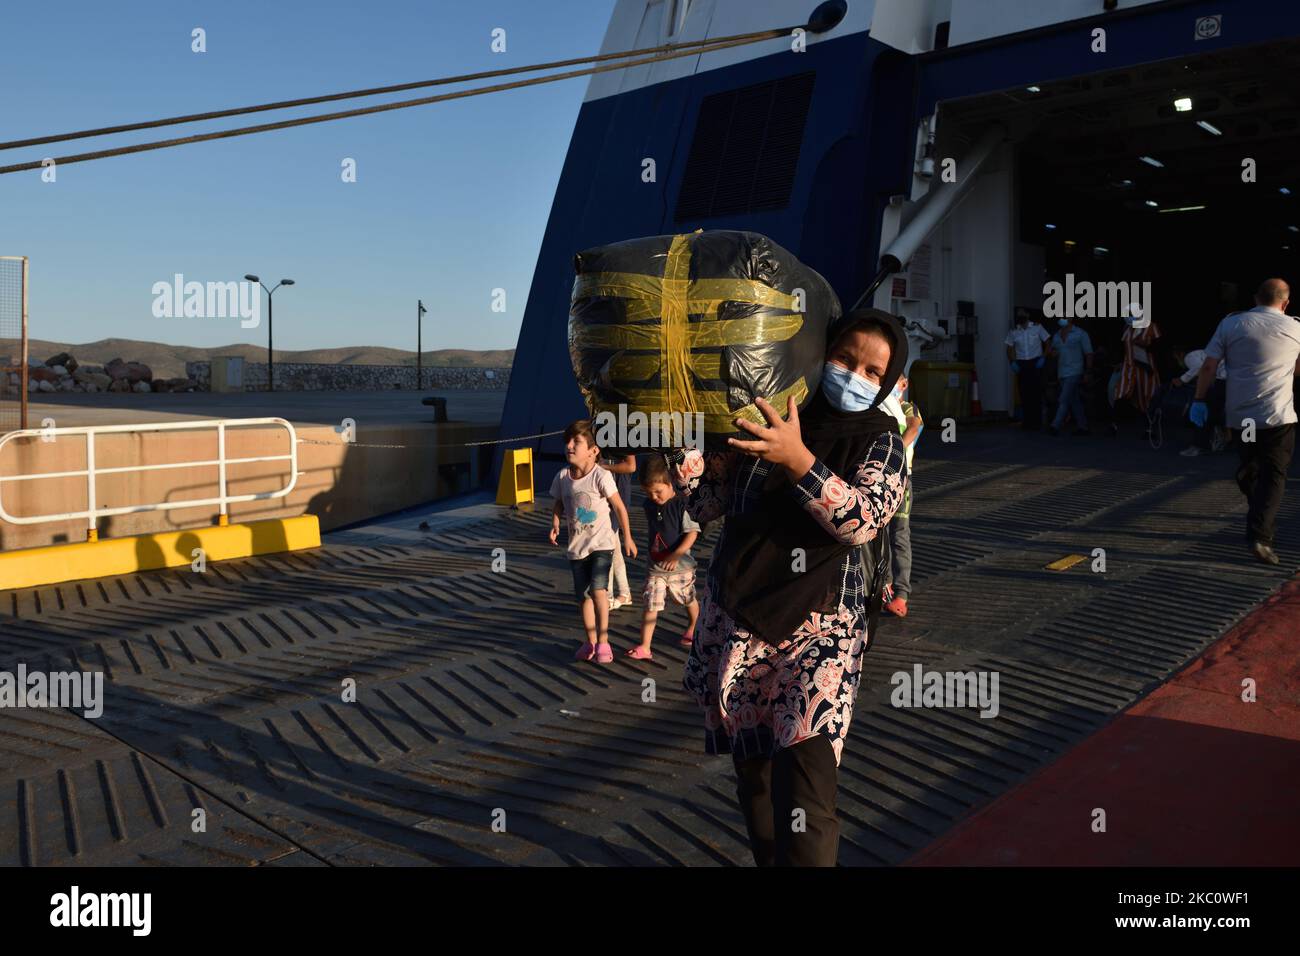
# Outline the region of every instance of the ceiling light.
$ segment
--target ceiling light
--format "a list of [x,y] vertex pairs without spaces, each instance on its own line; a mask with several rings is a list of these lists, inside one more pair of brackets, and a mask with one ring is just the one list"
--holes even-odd
[[1300,228],[1294,225],[1289,225],[1287,230],[1294,232],[1300,232]]
[[1196,125],[1210,133],[1217,136],[1222,134],[1221,130],[1220,130],[1209,122],[1203,120],[1201,121],[1197,121]]
[[1149,156],[1144,156],[1138,158],[1143,162],[1158,168],[1163,168],[1164,164],[1157,160]]
[[1279,192],[1284,195],[1291,195],[1291,190],[1286,187],[1280,187]]
[[1098,257],[1103,257],[1110,252],[1108,248],[1102,246],[1098,246],[1093,249],[1094,255]]
[[1174,100],[1174,106],[1176,111],[1181,112],[1192,111],[1193,105],[1191,98],[1183,97]]
[[1150,207],[1157,207],[1158,203],[1155,201],[1149,200],[1145,200],[1145,204]]
[[1045,223],[1045,229],[1052,230],[1056,229],[1056,225],[1051,223]]
[[1172,212],[1193,211],[1206,209],[1205,205],[1190,205],[1192,206],[1172,207],[1158,210],[1163,213]]
[[1031,85],[1025,88],[1027,91],[1033,93],[1037,93],[1041,92],[1041,88],[1036,85]]

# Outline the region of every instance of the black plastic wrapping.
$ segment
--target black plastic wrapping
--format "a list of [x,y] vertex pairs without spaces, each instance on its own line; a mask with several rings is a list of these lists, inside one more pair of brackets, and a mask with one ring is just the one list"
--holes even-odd
[[[842,314],[839,300],[824,278],[767,237],[751,232],[718,230],[634,239],[582,251],[575,256],[576,279],[568,325],[571,363],[592,415],[699,411],[705,412],[703,446],[712,450],[724,450],[726,437],[743,434],[730,422],[735,413],[748,409],[746,417],[755,418],[752,402],[762,396],[785,412],[785,394],[795,392],[801,406],[818,390],[830,324]],[[682,368],[689,369],[689,383],[664,396],[664,361],[679,382]],[[678,333],[669,336],[668,301],[677,303]],[[651,436],[650,444],[616,450],[633,451],[664,447]],[[802,289],[802,313],[791,300]],[[689,303],[682,327],[680,316],[682,302]],[[679,281],[664,283],[666,268]],[[725,344],[705,344],[712,339],[723,339]],[[685,349],[685,359],[670,360]]]

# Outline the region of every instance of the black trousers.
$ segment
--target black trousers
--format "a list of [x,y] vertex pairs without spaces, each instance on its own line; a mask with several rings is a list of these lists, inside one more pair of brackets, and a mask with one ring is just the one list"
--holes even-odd
[[1017,374],[1019,392],[1023,415],[1022,424],[1027,429],[1041,429],[1043,400],[1042,387],[1042,370],[1034,367],[1035,359],[1020,361],[1020,368]]
[[1276,518],[1280,505],[1295,444],[1295,423],[1267,428],[1257,428],[1252,442],[1241,441],[1242,431],[1233,429],[1240,460],[1236,476],[1238,486],[1248,500],[1247,537],[1249,541],[1272,545],[1274,539]]
[[837,787],[837,767],[831,743],[823,734],[779,751],[774,758],[734,759],[737,776],[737,797],[746,821],[752,852],[757,866],[835,866],[838,857],[839,826],[835,810]]

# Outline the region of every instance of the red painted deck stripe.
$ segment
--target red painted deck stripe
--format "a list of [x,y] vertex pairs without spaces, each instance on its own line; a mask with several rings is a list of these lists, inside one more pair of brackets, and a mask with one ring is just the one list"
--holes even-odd
[[[909,865],[946,866],[983,865],[1139,865],[1300,865],[1300,580],[1292,580],[1175,677],[1072,750],[964,822],[911,859]],[[1092,832],[1094,808],[1106,811],[1106,832]],[[1244,679],[1255,681],[1256,703],[1242,702]]]

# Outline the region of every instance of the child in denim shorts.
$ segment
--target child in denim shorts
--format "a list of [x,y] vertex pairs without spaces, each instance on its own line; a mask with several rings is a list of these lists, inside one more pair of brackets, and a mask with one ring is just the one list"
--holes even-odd
[[610,663],[614,659],[608,639],[608,581],[614,550],[619,547],[619,539],[610,520],[611,509],[617,515],[627,558],[636,558],[637,550],[631,536],[627,511],[618,494],[613,475],[596,464],[600,455],[589,420],[579,420],[569,425],[564,434],[568,466],[555,476],[549,491],[554,501],[550,542],[557,545],[561,516],[567,517],[568,533],[567,551],[586,637],[574,656],[578,660]]

